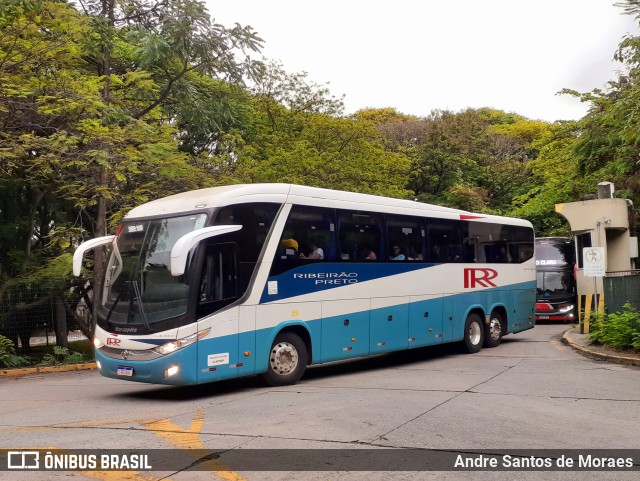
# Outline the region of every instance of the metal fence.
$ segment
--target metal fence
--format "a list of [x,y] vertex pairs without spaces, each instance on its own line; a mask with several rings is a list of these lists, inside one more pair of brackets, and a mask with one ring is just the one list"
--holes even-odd
[[65,296],[73,297],[71,292],[61,292],[61,288],[50,285],[32,285],[20,284],[6,289],[0,301],[0,334],[12,340],[19,354],[28,355],[38,346],[67,346],[69,342],[87,339],[78,328],[77,321],[83,319],[88,321],[89,310],[84,302],[72,302],[73,309],[69,308],[70,304]]
[[621,311],[625,303],[630,303],[633,308],[640,309],[640,270],[629,270],[625,271],[607,272],[604,278],[604,295],[606,306],[606,311],[610,313]]

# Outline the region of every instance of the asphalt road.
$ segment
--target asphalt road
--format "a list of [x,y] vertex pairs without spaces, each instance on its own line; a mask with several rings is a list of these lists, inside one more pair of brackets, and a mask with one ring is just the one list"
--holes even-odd
[[[72,453],[82,449],[329,449],[366,449],[384,447],[423,448],[457,452],[473,449],[507,452],[516,449],[640,449],[640,369],[586,359],[559,341],[567,325],[549,324],[504,339],[501,345],[470,356],[454,345],[429,348],[374,358],[311,368],[297,385],[281,388],[266,388],[256,377],[187,388],[146,385],[103,378],[95,371],[80,371],[0,380],[0,448],[59,449]],[[612,480],[637,479],[638,472],[512,471],[350,471],[291,472],[245,471],[225,463],[225,457],[201,464],[199,471],[182,471],[189,463],[177,465],[170,471],[112,472],[0,472],[0,479],[15,480],[99,479],[106,481],[125,479],[132,481],[223,479],[231,480],[426,479],[549,479]]]

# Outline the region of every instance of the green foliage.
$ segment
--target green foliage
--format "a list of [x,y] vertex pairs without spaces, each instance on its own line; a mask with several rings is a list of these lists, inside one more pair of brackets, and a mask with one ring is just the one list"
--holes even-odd
[[262,42],[249,26],[226,28],[211,21],[202,1],[178,0],[170,2],[98,0],[83,1],[83,14],[70,3],[53,0],[28,1],[0,1],[0,251],[0,300],[6,292],[8,279],[19,277],[28,283],[57,277],[61,285],[70,277],[68,253],[82,238],[105,234],[109,224],[113,228],[131,207],[164,195],[217,183],[217,172],[205,170],[199,156],[215,155],[228,130],[246,122],[248,94],[229,85],[258,74],[263,66],[249,56],[260,48]]
[[[616,77],[608,82],[605,88],[582,93],[566,89],[563,93],[571,95],[590,105],[587,115],[576,123],[577,135],[572,147],[579,174],[583,176],[594,193],[597,182],[606,181],[615,182],[618,193],[632,200],[636,206],[640,200],[640,165],[637,160],[640,155],[640,132],[637,127],[640,116],[640,37],[628,35],[621,40],[613,58],[621,64]],[[633,16],[636,20],[640,20],[640,4],[635,0],[629,0],[615,4],[623,9],[626,14]]]
[[342,102],[329,94],[327,87],[307,82],[305,74],[286,74],[278,64],[271,64],[259,79],[254,89],[254,99],[252,103],[253,125],[243,133],[243,141],[235,144],[236,161],[227,165],[235,182],[286,182],[406,198],[410,193],[404,188],[410,165],[406,156],[386,149],[383,135],[372,121],[358,116],[344,117],[338,115],[342,108]]
[[417,199],[427,202],[492,213],[509,214],[513,208],[512,203],[514,197],[525,194],[532,184],[532,176],[526,165],[538,154],[533,143],[549,135],[549,125],[543,122],[530,121],[520,116],[490,109],[468,109],[461,112],[435,111],[425,119],[412,119],[382,110],[364,113],[377,119],[380,130],[386,135],[389,148],[404,153],[411,159],[412,165],[408,184]]
[[640,350],[640,313],[627,302],[623,307],[623,311],[609,314],[605,316],[594,316],[590,324],[590,332],[589,337],[596,342],[619,349],[627,349],[631,348]]
[[[589,114],[579,121],[549,124],[492,108],[469,109],[459,112],[437,110],[423,118],[402,114],[392,108],[366,109],[346,117],[342,97],[333,96],[328,86],[310,82],[305,73],[287,73],[279,63],[264,64],[252,58],[264,43],[249,26],[226,27],[212,22],[201,0],[85,0],[81,11],[72,6],[78,2],[0,0],[0,252],[0,300],[11,283],[70,285],[70,253],[80,240],[112,231],[128,210],[143,202],[180,191],[209,186],[245,182],[289,182],[413,199],[470,210],[523,217],[533,221],[537,235],[566,235],[568,223],[555,212],[555,204],[580,200],[602,180],[615,181],[617,192],[640,205],[640,129],[640,37],[626,36],[614,56],[625,68],[605,88],[585,93],[564,91],[590,104]],[[640,2],[629,0],[620,4],[626,13],[640,20]],[[246,78],[254,80],[249,90],[242,85]]]
[[531,176],[531,183],[528,191],[514,198],[511,214],[518,217],[524,217],[533,223],[538,236],[547,235],[569,235],[569,226],[565,219],[555,212],[555,205],[560,203],[571,202],[582,198],[584,194],[592,190],[588,185],[584,177],[578,173],[578,162],[574,150],[577,134],[575,122],[566,122],[552,125],[545,134],[531,143],[530,147],[538,153],[536,158],[527,163],[526,167]]
[[19,367],[24,365],[28,365],[30,362],[29,358],[16,355],[15,347],[12,341],[4,336],[0,335],[0,367],[4,367],[9,368]]
[[70,351],[68,347],[54,346],[53,353],[46,353],[39,364],[47,366],[54,365],[66,364],[81,363],[86,361],[86,357],[82,353]]

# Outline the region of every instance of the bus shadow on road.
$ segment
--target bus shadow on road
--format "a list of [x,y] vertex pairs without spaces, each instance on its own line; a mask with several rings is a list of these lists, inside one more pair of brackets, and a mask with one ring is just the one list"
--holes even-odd
[[[353,374],[359,372],[363,373],[392,368],[400,366],[406,367],[432,360],[442,360],[453,356],[466,355],[466,351],[463,345],[459,343],[453,343],[392,352],[371,357],[351,359],[318,365],[308,368],[302,379],[298,384],[313,387],[312,381],[317,380]],[[245,377],[191,386],[164,386],[146,385],[146,389],[132,392],[113,394],[113,398],[123,398],[171,402],[180,401],[189,401],[206,398],[210,398],[228,394],[236,394],[258,390],[262,391],[272,389],[258,376]],[[510,342],[504,338],[503,343]]]

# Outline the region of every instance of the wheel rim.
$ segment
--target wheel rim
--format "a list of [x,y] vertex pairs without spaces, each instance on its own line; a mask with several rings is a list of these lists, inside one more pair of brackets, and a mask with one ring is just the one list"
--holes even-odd
[[491,339],[495,341],[496,340],[500,339],[501,335],[501,323],[500,319],[494,317],[490,321],[490,325],[489,332]]
[[281,342],[273,346],[270,358],[270,366],[274,372],[280,375],[287,375],[297,368],[299,359],[297,350],[293,345],[287,342]]
[[472,322],[469,326],[469,340],[472,345],[476,345],[480,343],[481,337],[481,329],[480,325],[476,322]]

